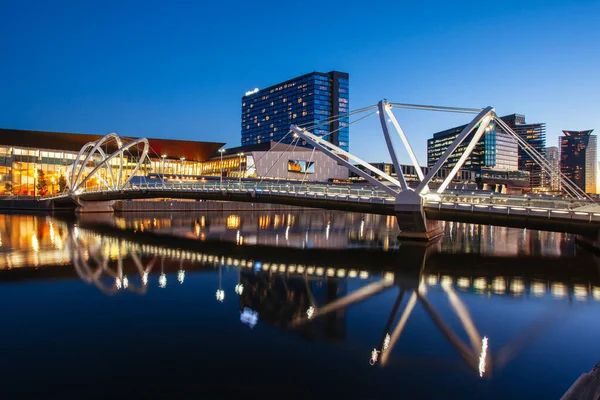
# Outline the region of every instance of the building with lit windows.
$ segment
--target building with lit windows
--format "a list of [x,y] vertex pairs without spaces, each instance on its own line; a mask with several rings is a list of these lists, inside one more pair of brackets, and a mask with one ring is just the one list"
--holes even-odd
[[204,176],[221,176],[229,178],[244,178],[271,179],[312,182],[348,181],[349,170],[318,150],[299,146],[292,148],[287,144],[272,142],[263,143],[219,150],[219,154],[212,157],[203,164]]
[[560,155],[558,147],[554,146],[546,147],[545,157],[551,167],[552,171],[550,174],[546,173],[545,181],[547,186],[551,192],[559,192],[561,188],[560,185]]
[[[533,123],[527,124],[525,120],[525,115],[519,114],[512,114],[500,118],[527,143],[543,156],[545,156],[546,144],[546,127],[545,123]],[[545,180],[546,175],[542,170],[541,166],[519,145],[518,154],[518,170],[529,172],[531,186],[532,190],[547,190],[548,183]]]
[[[327,138],[332,143],[347,151],[349,150],[349,122],[347,114],[349,110],[349,74],[341,72],[333,71],[328,73],[314,72],[297,77],[261,90],[257,89],[248,92],[242,98],[241,146],[272,142],[291,143],[293,139],[291,134],[283,139],[290,130],[290,126],[294,124],[311,130],[315,135]],[[299,146],[309,146],[306,142],[300,141]]]
[[[467,170],[478,171],[482,168],[491,168],[501,170],[517,170],[518,166],[517,147],[518,149],[517,141],[491,123],[461,168]],[[432,167],[442,156],[453,142],[467,125],[463,125],[436,133],[427,142],[427,163],[428,167]],[[475,134],[475,129],[461,144],[458,148],[447,161],[444,167],[449,168],[454,167]]]
[[[348,170],[320,151],[304,147],[291,148],[285,144],[270,142],[227,149],[222,148],[224,143],[158,139],[148,139],[150,147],[147,160],[137,172],[135,176],[163,175],[169,179],[182,180],[196,180],[201,177],[246,178],[260,178],[296,181],[348,181]],[[0,195],[23,196],[36,196],[60,193],[66,189],[67,170],[74,162],[81,149],[85,144],[99,140],[103,135],[78,134],[22,130],[0,129]],[[125,154],[123,175],[126,179],[133,172],[138,160],[135,153]],[[89,187],[100,185],[98,178],[94,176],[88,182]],[[111,153],[116,150],[109,145],[104,152]]]
[[[34,196],[59,193],[65,189],[65,181],[66,169],[71,166],[80,150],[85,144],[100,139],[104,135],[76,134],[26,130],[0,129],[0,195]],[[204,163],[208,158],[224,145],[223,143],[157,139],[148,139],[151,149],[148,162],[144,163],[143,168],[138,171],[137,175],[146,175],[151,173],[185,175],[202,175]],[[134,155],[125,155],[123,175],[128,176],[133,170],[138,162]],[[95,185],[93,177],[90,181],[90,187]]]
[[560,145],[560,158],[561,172],[576,185],[588,194],[596,194],[597,143],[596,135],[592,135],[593,130],[579,131],[569,131],[563,130],[564,136],[559,137]]

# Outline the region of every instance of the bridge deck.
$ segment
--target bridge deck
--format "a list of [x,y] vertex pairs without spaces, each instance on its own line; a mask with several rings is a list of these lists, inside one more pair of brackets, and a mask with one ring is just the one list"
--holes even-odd
[[[395,215],[394,206],[396,199],[386,192],[375,188],[320,184],[259,183],[242,181],[222,183],[216,182],[198,183],[144,184],[132,186],[118,191],[108,191],[104,189],[88,189],[78,194],[78,198],[85,201],[98,201],[161,198],[172,198],[281,204],[325,209],[388,215]],[[596,236],[600,228],[600,205],[586,201],[574,201],[557,198],[547,198],[523,196],[512,196],[472,192],[453,192],[441,194],[428,194],[423,197],[423,208],[428,218],[436,220],[445,220],[574,233]],[[44,198],[56,201],[70,200],[67,194]]]

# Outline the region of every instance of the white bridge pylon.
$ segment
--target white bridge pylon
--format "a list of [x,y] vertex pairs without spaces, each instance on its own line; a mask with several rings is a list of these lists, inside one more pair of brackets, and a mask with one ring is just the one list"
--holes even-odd
[[[394,196],[404,191],[413,191],[420,195],[428,194],[429,190],[429,184],[442,166],[476,127],[477,131],[456,165],[436,192],[442,193],[455,176],[485,131],[487,126],[495,116],[494,109],[490,107],[479,109],[392,103],[382,99],[377,105],[379,117],[385,142],[393,165],[398,176],[397,180],[359,158],[345,151],[334,145],[327,140],[295,125],[290,126],[291,131],[338,162],[349,168],[350,170]],[[448,149],[426,176],[424,176],[421,166],[400,124],[392,111],[392,107],[421,110],[478,114],[457,137]],[[420,183],[416,189],[410,188],[406,182],[396,151],[393,145],[388,122],[392,125],[400,139],[414,167]],[[358,164],[375,175],[371,175],[347,161],[346,158]]]
[[[542,169],[545,174],[561,177],[561,185],[566,194],[573,198],[586,199],[591,199],[588,195],[547,162],[543,155],[538,152],[496,115],[494,108],[490,106],[483,108],[465,108],[397,103],[391,103],[384,99],[377,104],[379,117],[385,142],[397,175],[399,179],[394,178],[357,157],[332,144],[325,138],[315,135],[307,130],[294,125],[290,127],[291,131],[339,163],[345,165],[353,172],[396,197],[401,193],[410,191],[421,197],[425,196],[430,193],[429,185],[449,159],[456,153],[459,148],[465,148],[458,160],[436,190],[437,195],[443,193],[454,178],[485,133],[493,129],[496,124],[507,134],[517,142],[519,148],[523,149]],[[434,165],[429,170],[425,177],[421,166],[400,124],[392,111],[393,108],[428,111],[473,114],[477,114],[464,128]],[[393,144],[388,123],[392,125],[399,137],[415,169],[419,182],[415,189],[410,188],[407,184]],[[469,141],[466,147],[461,146],[468,137]],[[350,163],[349,160],[361,166],[363,170]],[[413,197],[402,196],[405,200]],[[373,172],[371,176],[366,170]]]

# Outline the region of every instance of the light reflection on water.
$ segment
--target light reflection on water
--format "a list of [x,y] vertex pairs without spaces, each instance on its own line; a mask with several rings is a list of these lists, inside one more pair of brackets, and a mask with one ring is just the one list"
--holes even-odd
[[[295,359],[296,346],[309,353],[315,351],[302,337],[346,344],[326,350],[347,361],[348,374],[369,374],[371,380],[384,379],[377,385],[376,396],[394,393],[383,377],[405,371],[407,355],[411,357],[415,382],[403,381],[410,393],[424,383],[432,370],[440,375],[437,391],[467,398],[493,398],[518,397],[519,389],[530,386],[524,373],[557,357],[544,350],[549,343],[561,347],[564,367],[560,374],[536,370],[547,384],[538,394],[558,398],[580,374],[590,369],[600,355],[590,353],[594,335],[580,331],[583,322],[587,331],[600,333],[599,324],[589,318],[600,310],[600,283],[595,256],[578,248],[570,235],[449,223],[444,224],[445,238],[430,246],[397,244],[395,224],[388,217],[324,212],[280,213],[240,212],[219,214],[187,215],[120,216],[95,223],[84,220],[69,222],[49,217],[0,216],[0,281],[36,282],[51,286],[54,278],[67,279],[77,277],[89,289],[79,294],[84,302],[94,289],[132,303],[120,293],[162,299],[169,304],[191,300],[207,291],[212,299],[203,300],[200,308],[222,310],[217,323],[227,327],[229,318],[266,336],[278,333],[263,330],[270,326],[297,335],[290,349],[279,349],[280,357]],[[472,392],[474,379],[485,379],[480,393]],[[168,329],[169,319],[159,319],[161,336]],[[223,356],[233,362],[239,357],[223,349]],[[185,309],[176,314],[181,323],[188,320]],[[134,317],[127,327],[144,322]],[[379,373],[365,372],[363,364]],[[26,349],[25,343],[15,343],[16,348]],[[197,330],[198,338],[210,334]],[[357,393],[365,389],[355,382]],[[98,302],[99,309],[112,305]],[[103,325],[95,324],[95,329],[108,329]]]

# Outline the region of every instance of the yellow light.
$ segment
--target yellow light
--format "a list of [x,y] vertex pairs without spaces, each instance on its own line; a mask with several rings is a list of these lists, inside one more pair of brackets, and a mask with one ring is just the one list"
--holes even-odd
[[458,277],[457,284],[459,288],[465,289],[469,287],[470,285],[470,281],[468,278],[464,277],[460,277],[459,279]]
[[433,286],[437,285],[438,281],[438,279],[436,275],[429,275],[427,278],[427,283],[429,286]]

